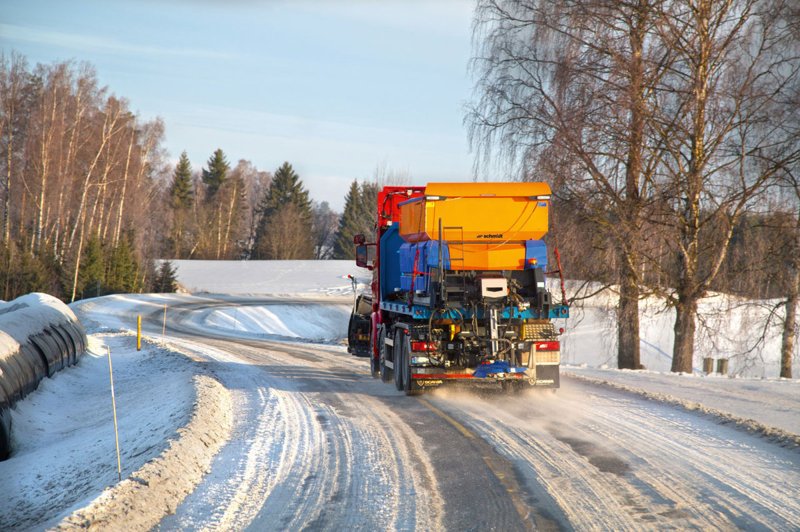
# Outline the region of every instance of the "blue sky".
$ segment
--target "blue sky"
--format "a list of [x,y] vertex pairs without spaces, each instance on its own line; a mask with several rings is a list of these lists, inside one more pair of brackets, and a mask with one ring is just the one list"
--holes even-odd
[[32,64],[71,59],[93,63],[101,82],[116,94],[130,99],[132,109],[146,119],[161,116],[166,124],[166,147],[173,162],[186,149],[195,170],[204,165],[215,148],[222,147],[232,164],[244,157],[261,169],[272,171],[286,160],[293,164],[315,200],[327,200],[336,210],[342,207],[344,194],[353,178],[370,179],[378,167],[407,173],[413,182],[472,180],[472,161],[462,120],[473,86],[468,70],[473,2],[469,0],[285,0],[163,0],[96,1],[0,0],[0,48],[22,52]]

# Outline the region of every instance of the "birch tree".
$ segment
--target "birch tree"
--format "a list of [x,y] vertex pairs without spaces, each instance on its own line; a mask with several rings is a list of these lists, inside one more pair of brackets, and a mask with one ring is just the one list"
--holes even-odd
[[[131,113],[125,99],[109,94],[107,89],[99,87],[94,69],[86,63],[63,62],[39,65],[29,71],[23,57],[12,52],[10,56],[0,55],[0,194],[2,198],[2,238],[6,247],[2,255],[5,271],[1,272],[4,298],[14,297],[20,291],[45,288],[53,293],[75,297],[83,284],[80,270],[88,239],[96,239],[109,250],[119,248],[121,236],[136,228],[127,238],[136,260],[141,264],[144,253],[155,253],[158,245],[153,238],[162,222],[160,210],[149,206],[161,189],[153,177],[159,175],[164,125],[158,120],[144,123]],[[137,268],[143,276],[145,268]]]
[[11,225],[10,216],[11,208],[12,188],[16,186],[14,178],[20,163],[18,141],[25,138],[26,115],[29,111],[29,101],[25,94],[31,85],[30,75],[27,70],[27,62],[20,54],[12,52],[10,58],[0,51],[0,141],[2,148],[2,161],[5,167],[3,173],[3,200],[2,229],[3,241],[8,244],[11,237]]
[[651,136],[651,100],[653,92],[672,62],[670,45],[655,29],[663,2],[659,0],[616,2],[537,0],[521,2],[509,0],[480,0],[474,27],[476,51],[473,67],[478,76],[477,88],[478,99],[467,116],[472,147],[478,152],[478,165],[488,162],[492,153],[507,160],[510,167],[520,179],[550,181],[558,200],[580,206],[582,215],[607,239],[618,260],[605,267],[615,267],[620,291],[617,332],[619,368],[640,368],[638,301],[641,295],[644,246],[643,225],[652,195],[652,176],[658,161],[647,141]]
[[333,255],[334,238],[339,224],[339,215],[330,208],[328,202],[324,201],[320,203],[314,202],[313,209],[313,216],[312,231],[314,238],[314,258],[318,260],[324,260],[331,259]]
[[782,21],[790,2],[750,0],[737,2],[714,0],[687,0],[668,4],[658,29],[673,46],[677,58],[658,89],[657,140],[661,153],[662,197],[667,197],[663,221],[673,229],[669,244],[675,253],[678,270],[675,292],[668,297],[676,310],[672,372],[692,372],[698,303],[704,297],[719,273],[727,255],[734,227],[745,211],[756,203],[768,183],[798,158],[797,136],[800,131],[796,115],[785,108],[786,91],[797,80],[799,63],[796,51],[796,37]]

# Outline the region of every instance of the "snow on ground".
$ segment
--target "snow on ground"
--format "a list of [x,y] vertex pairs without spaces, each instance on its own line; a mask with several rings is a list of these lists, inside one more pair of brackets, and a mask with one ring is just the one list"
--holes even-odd
[[[346,304],[325,306],[310,304],[275,304],[268,306],[249,306],[215,309],[208,312],[200,312],[195,314],[190,321],[200,328],[226,335],[264,337],[278,337],[309,340],[321,343],[332,343],[340,340],[345,336],[351,310],[351,306]],[[308,316],[314,316],[314,320],[309,320]]]
[[[208,302],[213,307],[194,316],[195,325],[227,334],[330,342],[345,338],[352,289],[347,275],[356,274],[361,288],[369,284],[370,274],[354,267],[350,261],[223,262],[209,261],[176,261],[179,284],[202,295],[118,295],[88,300],[72,305],[90,335],[91,352],[76,365],[47,380],[12,411],[15,449],[11,459],[0,463],[0,529],[22,529],[54,525],[69,512],[85,505],[116,481],[116,465],[105,345],[112,349],[122,454],[123,476],[128,476],[168,448],[192,417],[196,391],[195,376],[202,373],[201,366],[193,362],[183,340],[178,347],[157,335],[138,353],[130,331],[135,330],[136,312],[156,311],[175,304]],[[642,323],[642,361],[649,371],[614,371],[615,327],[612,298],[600,295],[559,325],[568,331],[562,338],[565,372],[648,393],[650,397],[689,406],[703,405],[710,412],[746,419],[793,434],[800,434],[800,381],[776,379],[774,334],[757,355],[731,360],[732,372],[747,376],[731,377],[668,374],[672,335],[672,315],[653,303],[645,305]],[[697,365],[703,356],[726,356],[752,341],[753,328],[743,327],[754,311],[730,308],[710,300],[703,304],[719,309],[703,331],[717,330],[717,337],[704,331],[699,339]],[[248,294],[286,297],[267,305],[226,305],[226,297],[206,294]],[[338,305],[316,305],[313,298],[332,298]],[[204,347],[197,343],[192,349],[201,354]]]
[[755,421],[762,427],[774,427],[784,432],[800,436],[800,381],[785,379],[765,379],[729,378],[717,375],[680,375],[647,371],[616,370],[595,368],[565,366],[561,371],[591,381],[609,383],[620,389],[645,392],[646,396],[682,405],[690,409],[724,414],[742,422]]
[[347,275],[355,276],[362,288],[370,284],[372,277],[371,273],[355,266],[354,261],[348,260],[314,261],[293,260],[285,261],[206,261],[176,260],[171,262],[176,269],[179,283],[189,293],[238,294],[236,295],[259,294],[307,296],[324,295],[352,295],[351,282]]
[[[775,320],[765,329],[766,319],[776,305],[777,301],[751,301],[715,294],[701,301],[693,365],[695,373],[702,373],[703,358],[729,359],[729,375],[759,378],[777,378],[780,372],[780,348],[782,331]],[[616,367],[616,322],[615,309],[618,299],[607,290],[572,308],[569,319],[556,321],[567,330],[562,337],[562,361],[567,364],[597,367]],[[646,369],[659,372],[670,372],[674,334],[675,309],[665,307],[662,300],[650,298],[640,302],[641,363]],[[800,368],[800,342],[797,342],[794,366]],[[759,341],[763,332],[765,337]]]
[[188,422],[195,397],[192,382],[197,370],[188,358],[156,345],[146,344],[140,353],[135,350],[135,337],[122,331],[91,334],[89,350],[75,366],[65,369],[49,379],[44,379],[37,390],[12,409],[12,457],[0,464],[0,529],[37,527],[55,525],[65,514],[64,508],[75,509],[86,505],[104,489],[117,481],[117,466],[107,350],[111,350],[114,374],[123,478],[140,468],[148,459],[160,453],[179,428]]

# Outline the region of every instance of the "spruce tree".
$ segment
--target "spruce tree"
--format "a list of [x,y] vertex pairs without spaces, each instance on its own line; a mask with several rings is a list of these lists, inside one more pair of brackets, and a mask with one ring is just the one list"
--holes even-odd
[[222,149],[218,148],[209,159],[207,164],[208,168],[202,170],[202,179],[204,183],[208,188],[209,198],[213,198],[216,193],[225,181],[230,167]]
[[131,234],[126,234],[110,252],[107,262],[107,268],[106,283],[108,290],[114,293],[134,293],[138,292],[140,288],[139,275],[139,265],[134,253]]
[[153,291],[157,293],[174,293],[177,289],[177,282],[176,269],[170,261],[162,261],[157,272],[153,282]]
[[[253,257],[260,259],[280,259],[289,258],[276,251],[280,246],[275,243],[276,234],[270,234],[270,224],[280,217],[282,224],[291,218],[299,230],[286,234],[287,227],[283,227],[283,237],[301,241],[285,242],[285,248],[295,250],[290,253],[291,258],[306,259],[313,258],[312,210],[309,195],[298,175],[289,163],[285,162],[275,173],[271,182],[260,202],[258,208],[260,219],[256,230]],[[285,211],[291,205],[291,216]]]
[[359,186],[358,182],[354,180],[346,197],[344,210],[334,244],[334,257],[338,259],[355,259],[355,248],[353,242],[353,237],[358,234],[364,234],[369,241],[374,232],[377,213],[377,196],[380,186],[376,183],[363,183]]
[[170,186],[168,200],[173,213],[171,218],[172,226],[169,232],[169,246],[174,257],[181,259],[184,255],[184,250],[192,247],[191,243],[185,241],[190,233],[191,217],[190,210],[194,201],[191,165],[185,150],[181,155],[173,174],[173,179]]
[[47,256],[40,257],[33,254],[12,241],[4,245],[0,244],[0,299],[9,300],[30,292],[47,292],[55,294],[59,292],[56,279],[59,273],[55,268],[49,268],[46,262]]
[[355,252],[353,238],[358,232],[360,225],[359,220],[362,214],[361,199],[361,192],[357,181],[355,179],[351,184],[350,188],[346,196],[344,210],[340,219],[339,227],[334,242],[334,259],[355,259]]
[[35,255],[28,250],[22,250],[19,256],[19,265],[17,273],[17,281],[20,288],[20,293],[41,292],[48,292],[49,277],[47,269],[41,257]]
[[191,165],[186,152],[187,151],[183,151],[175,168],[172,181],[169,192],[170,196],[170,201],[172,208],[176,210],[187,209],[192,206],[193,195],[192,184]]
[[289,163],[285,162],[274,174],[271,182],[260,202],[258,209],[267,218],[273,215],[288,203],[294,203],[299,209],[302,215],[310,220],[312,212],[309,196],[297,174]]
[[82,298],[99,296],[103,294],[105,290],[105,261],[103,253],[102,245],[99,238],[95,235],[90,238],[84,249],[82,259],[82,265],[79,274],[79,292]]

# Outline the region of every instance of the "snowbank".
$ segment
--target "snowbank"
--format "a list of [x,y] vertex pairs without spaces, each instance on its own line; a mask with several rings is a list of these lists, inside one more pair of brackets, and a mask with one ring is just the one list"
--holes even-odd
[[215,379],[198,375],[195,379],[196,398],[194,412],[188,424],[178,430],[179,437],[170,441],[168,448],[156,459],[150,461],[123,481],[107,489],[86,507],[78,510],[61,522],[55,530],[150,530],[160,522],[163,517],[174,512],[178,504],[190,493],[211,466],[212,459],[229,437],[233,423],[230,393]]
[[787,447],[800,448],[800,381],[785,379],[774,380],[739,378],[731,379],[723,377],[637,371],[566,367],[561,371],[566,375],[591,383],[635,394],[651,400],[674,405],[692,411],[698,411],[735,424],[750,432],[755,432]]
[[[0,530],[54,526],[73,510],[88,506],[62,523],[62,528],[104,527],[118,529],[149,529],[176,506],[201,478],[221,445],[228,439],[231,424],[229,392],[210,377],[185,349],[181,354],[157,342],[146,341],[139,353],[132,331],[137,319],[132,307],[160,309],[164,297],[148,295],[145,300],[121,296],[86,301],[74,306],[92,330],[89,352],[74,366],[43,382],[36,391],[10,411],[14,451],[10,459],[0,464],[0,491],[4,497],[0,507]],[[118,484],[110,391],[108,349],[112,354],[124,482]],[[16,301],[9,304],[18,311],[0,316],[15,334],[35,334],[41,322],[21,313],[25,308]],[[46,308],[62,309],[71,320],[77,319],[72,310],[48,296],[26,296],[22,302],[44,301]],[[170,296],[169,301],[181,300],[179,296]]]
[[[262,337],[276,337],[284,339],[293,339],[324,343],[336,342],[346,338],[351,306],[346,304],[336,305],[302,304],[272,304],[268,305],[225,307],[195,314],[191,321],[200,329],[211,330],[226,335]],[[311,321],[308,316],[314,316]]]

